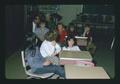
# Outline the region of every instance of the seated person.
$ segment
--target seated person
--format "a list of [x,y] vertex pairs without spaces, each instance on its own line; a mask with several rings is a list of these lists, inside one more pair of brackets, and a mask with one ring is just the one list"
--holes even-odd
[[63,24],[62,23],[58,23],[57,26],[57,43],[58,41],[60,45],[63,46],[64,45],[65,37],[67,34],[67,32],[66,32]]
[[74,36],[68,36],[66,39],[66,46],[63,47],[63,50],[72,51],[82,51],[80,49],[76,44],[76,38],[75,40]]
[[57,38],[56,32],[48,32],[47,34],[46,32],[45,39],[41,45],[40,50],[40,52],[43,57],[44,58],[48,59],[54,64],[58,65],[59,63],[59,59],[56,55],[61,51],[61,47],[56,43],[56,36]]
[[33,28],[32,26],[32,32],[35,32],[35,30],[40,22],[40,16],[39,15],[35,15],[32,23]]
[[84,37],[88,37],[87,41],[87,45],[86,50],[91,51],[89,52],[93,55],[95,53],[96,47],[93,42],[93,39],[91,30],[91,26],[89,24],[85,24],[83,35]]
[[45,21],[40,21],[42,22],[38,25],[40,26],[36,28],[34,32],[38,38],[38,41],[40,44],[44,41],[45,37],[44,39],[45,34],[50,30],[44,26],[46,26],[45,23],[46,25]]
[[[44,55],[45,52],[40,53],[42,52],[40,52],[41,48],[39,51],[39,47],[36,47],[35,52],[35,54],[30,54],[31,53],[33,52],[30,52],[29,54],[29,56],[28,54],[26,58],[28,63],[28,64],[31,68],[31,71],[36,74],[52,73],[54,73],[60,75],[58,76],[65,78],[65,75],[64,68],[59,65],[53,65],[50,60],[46,59],[46,57],[43,57],[47,55],[47,54]],[[49,51],[52,49],[47,50]],[[52,43],[51,41],[50,44]],[[54,52],[53,54],[55,54]],[[53,43],[54,45],[54,42]]]
[[78,35],[75,29],[74,24],[70,24],[69,27],[69,28],[67,32],[68,35],[71,36],[78,36]]

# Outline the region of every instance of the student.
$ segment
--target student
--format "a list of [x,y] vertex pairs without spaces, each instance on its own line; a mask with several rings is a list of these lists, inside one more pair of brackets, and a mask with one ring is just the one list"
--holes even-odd
[[73,24],[70,24],[69,27],[67,34],[70,36],[77,36],[78,35]]
[[63,50],[72,51],[82,51],[80,49],[76,44],[76,38],[75,40],[74,36],[68,36],[66,40],[66,46],[63,47]]
[[54,31],[55,30],[56,22],[54,21],[52,16],[50,15],[52,14],[46,14],[46,18],[47,24],[46,26],[48,27],[50,31]]
[[62,46],[63,45],[65,40],[65,36],[67,36],[67,32],[66,32],[63,24],[62,23],[58,23],[57,26],[57,33],[58,35],[57,40],[60,44]]
[[32,28],[32,32],[35,32],[35,30],[39,24],[40,22],[40,16],[39,15],[35,15],[35,16],[32,23],[33,27]]
[[44,37],[47,32],[49,32],[49,30],[50,29],[46,28],[46,24],[44,20],[40,22],[39,27],[36,28],[34,32],[38,38],[38,42],[41,44],[44,40],[45,38]]
[[[61,77],[64,77],[65,79],[65,73],[63,67],[62,67],[59,65],[53,65],[49,59],[46,59],[47,56],[51,56],[52,55],[53,56],[57,54],[60,50],[59,50],[55,52],[51,51],[55,49],[56,43],[54,40],[55,40],[55,36],[53,34],[49,33],[48,38],[50,38],[51,41],[47,41],[45,40],[42,44],[41,48],[36,47],[36,55],[35,53],[32,57],[31,55],[27,56],[27,60],[29,65],[30,65],[32,72],[38,74],[49,73],[53,73],[57,74]],[[51,53],[52,52],[54,53]]]
[[57,56],[61,50],[61,48],[56,42],[56,36],[57,38],[56,32],[48,32],[47,34],[46,32],[45,39],[41,45],[40,50],[40,52],[43,57],[48,59],[52,61],[54,65],[55,64],[58,65],[59,63],[59,58]]
[[88,37],[87,41],[87,45],[86,50],[87,48],[88,52],[89,50],[92,55],[95,53],[96,47],[93,42],[92,31],[91,33],[91,28],[90,24],[85,24],[83,35],[84,37]]

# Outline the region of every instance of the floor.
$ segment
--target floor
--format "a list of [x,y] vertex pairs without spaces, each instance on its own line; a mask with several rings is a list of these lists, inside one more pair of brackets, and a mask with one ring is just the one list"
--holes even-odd
[[[93,58],[96,63],[96,66],[102,66],[106,71],[112,80],[113,77],[114,79],[115,73],[115,64],[114,61],[115,63],[114,55],[115,57],[113,48],[111,51],[110,46],[106,45],[108,44],[103,43],[99,43],[95,45],[97,45],[97,47],[96,52]],[[19,51],[15,53],[11,56],[6,59],[5,70],[5,75],[7,79],[26,79],[27,76],[25,74],[24,69],[22,65],[22,61],[21,58],[20,53]]]

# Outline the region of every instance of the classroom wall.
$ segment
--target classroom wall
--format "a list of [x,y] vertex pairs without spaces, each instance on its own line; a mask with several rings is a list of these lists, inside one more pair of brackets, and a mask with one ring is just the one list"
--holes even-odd
[[62,18],[61,22],[63,22],[63,24],[68,25],[71,21],[75,19],[77,14],[82,12],[82,9],[83,5],[61,5],[59,10],[58,13],[59,14],[63,17]]
[[5,52],[6,56],[6,58],[13,54],[14,53],[23,46],[24,32],[23,34],[24,30],[24,6],[22,5],[7,5],[5,8],[5,46],[6,52],[5,50],[6,54]]

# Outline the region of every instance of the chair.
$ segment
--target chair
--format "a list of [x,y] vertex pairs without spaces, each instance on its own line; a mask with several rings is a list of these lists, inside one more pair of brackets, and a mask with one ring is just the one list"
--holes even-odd
[[25,58],[25,51],[23,49],[21,52],[22,60],[22,62],[24,69],[25,72],[28,77],[27,78],[27,79],[34,78],[40,78],[44,79],[51,78],[54,74],[55,73],[50,73],[38,74],[32,73],[31,70],[30,66],[27,64],[27,60]]

